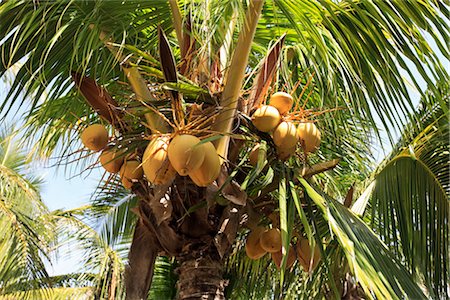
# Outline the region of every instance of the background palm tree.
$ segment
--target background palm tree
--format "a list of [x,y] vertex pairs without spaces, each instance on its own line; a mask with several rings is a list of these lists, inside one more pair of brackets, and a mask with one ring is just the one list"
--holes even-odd
[[[65,162],[76,160],[79,166],[88,166],[94,156],[86,157],[75,137],[86,125],[99,122],[101,117],[121,134],[116,143],[127,142],[128,151],[141,154],[146,145],[141,136],[168,130],[157,111],[173,122],[182,120],[171,110],[202,104],[204,109],[215,108],[216,123],[210,129],[223,135],[212,138],[226,163],[218,183],[222,193],[196,187],[188,180],[178,176],[169,190],[142,182],[132,187],[138,198],[138,219],[129,257],[127,296],[132,299],[146,297],[157,254],[174,256],[178,264],[178,298],[199,295],[222,298],[227,283],[223,278],[226,260],[229,274],[246,274],[247,286],[258,278],[277,273],[264,272],[267,261],[248,262],[240,251],[246,231],[241,225],[241,216],[247,216],[249,228],[255,217],[265,224],[273,222],[266,217],[275,209],[278,213],[284,249],[304,236],[320,248],[322,260],[310,277],[296,268],[290,273],[281,268],[280,283],[267,291],[271,295],[315,292],[325,295],[344,296],[351,281],[358,282],[368,297],[398,297],[421,298],[426,294],[439,297],[445,295],[448,278],[448,200],[448,185],[430,187],[438,181],[429,178],[423,189],[411,190],[412,184],[403,185],[402,189],[428,195],[425,203],[418,197],[409,196],[411,211],[403,206],[405,193],[399,192],[395,208],[388,199],[387,186],[376,183],[371,214],[364,216],[395,252],[391,253],[364,222],[338,201],[351,203],[349,188],[353,182],[361,182],[370,175],[370,143],[380,135],[374,117],[379,117],[385,128],[401,129],[406,115],[418,119],[403,77],[407,73],[415,86],[424,95],[413,73],[414,67],[428,86],[434,103],[423,102],[425,111],[435,111],[437,104],[444,115],[448,114],[447,95],[434,84],[448,80],[448,74],[425,38],[434,42],[446,59],[450,56],[443,43],[448,37],[447,6],[441,2],[367,1],[284,1],[231,1],[147,1],[3,2],[0,7],[1,74],[20,60],[23,64],[2,107],[7,114],[22,90],[33,99],[27,119],[29,137],[36,136],[36,151],[42,155],[52,155],[57,150]],[[255,130],[249,122],[248,113],[271,92],[278,90],[292,91],[298,107],[316,112],[305,117],[316,119],[324,137],[320,151],[306,159],[300,154],[285,163],[279,162],[271,148],[271,138]],[[247,162],[247,153],[255,142],[267,143],[269,160],[252,169]],[[155,207],[147,205],[167,194],[174,208],[169,215],[158,215]],[[333,159],[340,159],[339,166],[308,179],[307,168],[323,161],[333,167]],[[113,194],[118,191],[118,179],[112,174],[102,189]],[[392,182],[392,168],[399,160],[376,175],[378,181]],[[435,170],[439,175],[446,160],[431,159],[430,178]],[[121,218],[112,228],[133,229]],[[433,149],[417,150],[428,158]],[[191,268],[193,261],[209,270]],[[114,280],[108,280],[107,287],[117,286]],[[437,258],[442,259],[443,269],[435,263]],[[192,286],[191,282],[204,282],[203,286]],[[411,220],[420,220],[420,225],[412,225]],[[108,288],[108,298],[116,288]],[[86,99],[80,95],[71,77]],[[240,290],[232,289],[237,298]],[[118,235],[112,230],[110,239]],[[428,120],[437,120],[433,113]],[[395,172],[407,169],[406,164]],[[395,243],[397,234],[402,242]],[[416,236],[410,244],[408,237]],[[361,199],[360,211],[365,206]],[[315,289],[304,289],[308,284]]]
[[[34,299],[41,298],[64,299],[77,297],[81,294],[88,295],[90,288],[79,280],[79,274],[74,273],[60,276],[48,276],[47,267],[54,259],[55,251],[59,242],[59,238],[65,230],[54,213],[50,212],[41,199],[39,190],[42,180],[30,172],[30,162],[26,157],[26,153],[23,149],[23,144],[19,143],[17,132],[9,128],[3,127],[0,136],[0,196],[0,292],[0,299]],[[74,280],[78,282],[76,286],[72,285]]]

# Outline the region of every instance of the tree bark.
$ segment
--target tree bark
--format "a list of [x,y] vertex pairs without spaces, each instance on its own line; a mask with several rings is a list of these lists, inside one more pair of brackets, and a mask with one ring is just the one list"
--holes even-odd
[[218,300],[225,299],[224,291],[228,282],[223,279],[223,263],[218,253],[213,245],[207,246],[204,245],[199,247],[187,247],[179,257],[177,258],[180,265],[177,271],[179,273],[179,277],[177,285],[178,293],[177,299],[182,300],[191,300],[195,299],[210,300]]

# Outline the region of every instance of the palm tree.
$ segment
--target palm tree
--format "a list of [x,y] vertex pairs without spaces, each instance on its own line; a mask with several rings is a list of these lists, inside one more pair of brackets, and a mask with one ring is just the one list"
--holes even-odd
[[[29,171],[30,163],[17,136],[17,132],[6,127],[1,130],[0,139],[0,226],[0,299],[32,299],[43,298],[62,299],[73,298],[82,293],[86,294],[90,290],[90,286],[82,286],[79,275],[74,273],[58,276],[49,276],[46,266],[53,261],[54,249],[58,243],[59,234],[63,232],[62,225],[48,209],[40,198],[39,188],[43,179],[33,176]],[[70,285],[73,280],[77,280],[77,286]]]
[[0,138],[1,181],[0,222],[1,226],[0,253],[0,288],[2,292],[18,284],[25,277],[28,281],[41,279],[46,276],[44,265],[45,256],[52,240],[51,235],[44,228],[52,225],[48,218],[46,209],[40,199],[38,190],[39,178],[28,178],[23,175],[26,164],[25,157],[14,140],[14,135],[3,128]]
[[[132,192],[138,199],[135,209],[137,216],[125,273],[126,294],[129,299],[146,298],[152,279],[156,257],[163,255],[175,258],[178,267],[177,298],[182,299],[205,298],[224,299],[227,284],[232,288],[232,295],[239,296],[239,286],[254,286],[254,296],[263,295],[271,275],[279,277],[280,284],[267,289],[270,295],[310,295],[315,292],[332,297],[347,295],[349,290],[363,291],[367,297],[398,298],[446,297],[448,278],[448,201],[448,185],[432,187],[432,183],[445,181],[444,162],[429,154],[436,150],[417,148],[417,156],[424,155],[432,166],[420,176],[427,184],[412,191],[427,197],[410,197],[409,206],[403,207],[405,194],[399,190],[397,200],[391,202],[387,186],[401,186],[393,180],[392,162],[375,179],[392,185],[376,185],[371,204],[372,213],[364,216],[386,244],[357,216],[348,209],[352,202],[352,182],[360,183],[371,174],[371,142],[380,136],[375,119],[379,118],[388,133],[402,129],[406,115],[418,119],[404,79],[405,73],[424,97],[414,69],[427,84],[435,104],[424,102],[424,111],[435,111],[437,103],[446,117],[448,113],[447,96],[434,83],[448,81],[448,74],[427,41],[432,40],[446,59],[450,56],[443,43],[450,35],[447,23],[448,7],[439,1],[427,3],[416,1],[295,1],[287,0],[257,1],[169,1],[65,1],[39,2],[5,1],[0,6],[1,74],[18,62],[23,63],[2,107],[3,113],[9,113],[22,91],[32,99],[29,113],[26,117],[30,139],[35,137],[37,154],[49,156],[57,151],[62,153],[60,163],[74,161],[90,170],[96,158],[81,149],[76,136],[91,123],[104,123],[115,133],[109,144],[140,160],[149,141],[165,135],[173,137],[182,132],[194,133],[205,143],[212,141],[223,162],[219,178],[207,187],[199,187],[188,177],[177,176],[168,185],[152,184],[145,179],[132,183]],[[322,132],[322,145],[316,153],[308,155],[298,146],[296,154],[285,161],[279,160],[271,136],[256,129],[248,116],[277,90],[289,91],[296,101],[289,117],[295,122],[315,121]],[[278,227],[281,233],[283,259],[280,272],[267,271],[267,260],[250,261],[243,256],[243,243],[248,231],[258,225]],[[309,275],[296,267],[289,272],[285,269],[290,244],[300,244],[304,238],[320,250],[321,261]],[[102,189],[113,194],[119,190],[117,175],[111,174]],[[248,153],[255,143],[261,144],[256,168],[248,163]],[[247,276],[241,281],[226,280],[224,273]],[[360,214],[367,201],[357,200]],[[131,230],[131,222],[117,224]],[[433,123],[437,114],[431,114],[427,120]],[[434,171],[443,181],[433,180]],[[406,164],[395,172],[407,170]]]
[[[1,229],[0,250],[0,299],[88,299],[98,295],[101,299],[104,293],[103,286],[110,286],[110,282],[115,280],[119,282],[123,276],[120,271],[124,266],[119,252],[112,249],[113,241],[109,241],[84,221],[88,211],[95,211],[88,206],[66,211],[49,211],[41,199],[39,190],[42,183],[42,179],[33,175],[31,171],[33,166],[18,136],[18,131],[5,127],[0,134],[0,180],[1,185],[0,218]],[[63,249],[69,243],[71,249],[79,247],[86,250],[81,258],[79,270],[74,270],[66,274],[50,276],[46,267],[55,262],[56,256],[65,256]],[[120,295],[122,287],[119,283],[117,290],[107,292],[115,295]],[[101,211],[102,206],[98,204],[94,208],[97,212]],[[109,214],[102,214],[106,220]],[[132,232],[125,236],[131,237]]]

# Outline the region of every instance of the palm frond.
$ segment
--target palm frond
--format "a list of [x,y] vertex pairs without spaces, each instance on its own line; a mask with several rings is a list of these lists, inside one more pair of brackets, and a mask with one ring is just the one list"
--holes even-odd
[[[89,206],[67,211],[57,211],[53,213],[58,222],[59,228],[62,232],[60,236],[62,244],[68,244],[82,250],[82,255],[80,261],[80,271],[83,271],[78,280],[84,281],[88,278],[91,278],[93,287],[93,295],[101,299],[111,297],[112,299],[124,297],[124,263],[118,252],[117,252],[103,240],[97,231],[81,220]],[[93,279],[92,274],[95,274]]]
[[34,287],[45,286],[49,284],[46,282],[47,274],[44,263],[49,260],[48,253],[50,248],[56,239],[54,232],[55,224],[42,201],[36,187],[24,176],[16,171],[24,171],[26,164],[22,151],[18,151],[17,141],[10,135],[0,141],[0,198],[0,294],[11,292],[13,288],[18,286],[27,287],[34,282]]
[[19,291],[11,293],[4,295],[0,295],[0,300],[20,299],[27,300],[44,299],[63,300],[68,299],[81,300],[85,300],[92,299],[93,295],[92,287],[65,287],[63,288],[57,288],[39,289],[27,291]]
[[118,63],[111,52],[107,49],[99,38],[100,31],[105,31],[112,40],[134,45],[141,49],[153,50],[152,45],[156,38],[154,30],[158,24],[168,31],[172,28],[168,3],[161,1],[103,1],[74,1],[38,2],[9,1],[1,3],[0,10],[0,18],[5,21],[0,25],[0,49],[2,61],[0,65],[0,76],[17,62],[24,62],[18,72],[10,91],[1,107],[3,112],[7,112],[13,103],[19,101],[18,96],[21,91],[26,88],[23,99],[27,99],[27,95],[39,95],[34,97],[30,106],[32,111],[38,103],[40,95],[47,91],[49,100],[57,99],[64,95],[72,85],[70,78],[70,71],[76,71],[81,74],[88,74],[102,84],[121,74]]
[[[265,21],[263,15],[262,24],[277,24],[257,31],[255,42],[260,36],[263,42],[269,36],[278,35],[285,30],[279,28],[293,27],[296,33],[292,38],[287,37],[287,44],[292,43],[296,59],[291,68],[296,66],[308,75],[315,74],[314,82],[321,101],[315,105],[333,106],[337,105],[349,108],[353,116],[353,123],[358,124],[367,119],[377,132],[374,115],[378,115],[388,133],[392,133],[392,126],[400,129],[402,118],[414,109],[404,78],[405,73],[419,92],[424,93],[416,79],[416,70],[432,90],[436,81],[448,79],[448,74],[436,53],[431,50],[429,43],[425,36],[429,35],[436,44],[445,58],[449,60],[449,52],[442,43],[450,37],[445,15],[439,12],[446,7],[435,2],[406,1],[345,1],[338,3],[330,0],[310,1],[275,0],[274,5],[274,15]],[[435,33],[433,26],[439,27],[439,34]]]
[[173,259],[167,258],[169,257],[159,256],[156,260],[154,266],[153,277],[151,286],[148,295],[148,299],[174,299],[176,292],[176,286],[177,277],[175,274],[175,270],[176,264]]
[[[450,162],[449,152],[450,148],[448,141],[450,135],[449,116],[431,91],[428,96],[423,99],[419,113],[419,123],[412,119],[392,153],[380,166],[376,171],[374,178],[374,185],[369,204],[372,208],[368,212],[373,228],[379,233],[383,240],[409,268],[417,278],[423,280],[430,290],[432,297],[445,298],[448,294],[447,286],[449,281],[449,207],[448,200],[450,196],[450,171],[448,167]],[[448,85],[443,91],[442,97],[448,107],[449,95]]]
[[301,184],[305,187],[305,191],[308,196],[320,209],[325,218],[329,222],[330,229],[337,239],[340,245],[344,250],[351,270],[363,288],[367,295],[373,298],[380,298],[384,299],[389,298],[395,299],[399,297],[404,297],[412,299],[420,299],[425,297],[424,293],[416,282],[414,282],[412,275],[388,249],[370,229],[364,222],[341,204],[332,199],[326,199],[313,189],[304,179],[300,179]]

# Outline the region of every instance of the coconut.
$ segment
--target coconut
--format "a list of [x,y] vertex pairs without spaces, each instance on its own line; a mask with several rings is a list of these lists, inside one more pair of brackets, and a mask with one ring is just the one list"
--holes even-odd
[[182,176],[186,176],[191,172],[199,168],[202,164],[205,157],[205,149],[202,145],[198,145],[201,140],[194,136],[185,134],[186,135],[178,135],[173,138],[168,147],[168,155],[170,162],[176,171]]
[[312,250],[308,240],[303,238],[302,238],[297,242],[296,249],[298,259],[304,270],[308,272],[316,267],[321,258],[319,247],[316,243],[314,249],[314,253],[312,253]]
[[125,161],[120,170],[120,174],[121,178],[134,179],[138,180],[142,178],[143,174],[143,171],[139,161],[135,160],[127,160],[129,161]]
[[305,152],[315,152],[318,148],[321,142],[321,134],[314,123],[309,122],[307,123],[301,123],[299,124],[297,129],[297,133],[299,137],[303,148]]
[[124,177],[122,178],[121,179],[122,185],[127,189],[131,189],[133,185],[133,182],[131,180]]
[[111,173],[115,173],[119,172],[124,160],[123,156],[115,149],[105,149],[101,154],[99,158],[99,160],[101,164],[105,170]]
[[102,149],[107,146],[108,140],[108,133],[106,129],[103,125],[99,124],[93,124],[95,125],[91,125],[83,130],[80,137],[82,142],[84,146],[91,150],[96,152]]
[[260,242],[260,238],[265,229],[264,227],[257,227],[252,230],[248,236],[245,244],[245,248],[247,256],[251,259],[255,260],[260,258],[266,254],[267,252],[261,247]]
[[205,187],[212,183],[219,175],[221,167],[220,159],[213,144],[210,141],[199,146],[204,148],[205,156],[203,162],[199,168],[192,171],[189,174],[190,177],[197,186]]
[[147,180],[154,184],[166,184],[172,181],[175,177],[176,173],[170,162],[168,158],[168,154],[167,149],[169,144],[170,136],[162,136],[152,140],[148,145],[144,153],[143,158],[143,162],[142,166]]
[[293,123],[284,121],[285,122],[282,122],[278,125],[273,133],[273,140],[276,146],[280,148],[294,148],[298,141],[297,129],[295,125]]
[[[260,146],[260,144],[259,143],[254,146],[249,155],[249,162],[252,166],[256,167],[258,162]],[[263,155],[262,159],[263,163],[266,159],[266,151],[262,151],[262,155]]]
[[[295,250],[291,245],[289,248],[289,252],[287,258],[286,265],[286,269],[290,269],[295,262],[296,260],[296,255]],[[271,253],[271,257],[277,268],[280,268],[282,261],[283,256],[281,250],[277,252]]]
[[292,108],[293,104],[293,99],[291,95],[287,93],[283,92],[278,92],[276,93],[275,93],[270,97],[269,104],[274,107],[278,109],[279,113],[282,115],[286,114]]
[[291,156],[295,154],[296,148],[296,146],[295,146],[291,148],[278,148],[277,146],[277,150],[278,158],[282,160],[286,160],[291,157]]
[[261,234],[260,241],[261,247],[266,251],[271,253],[280,251],[282,247],[281,234],[280,230],[276,228],[272,228],[265,231]]
[[256,110],[252,116],[252,122],[257,129],[263,132],[268,132],[272,130],[280,123],[281,117],[279,111],[275,107],[268,105],[263,105]]

